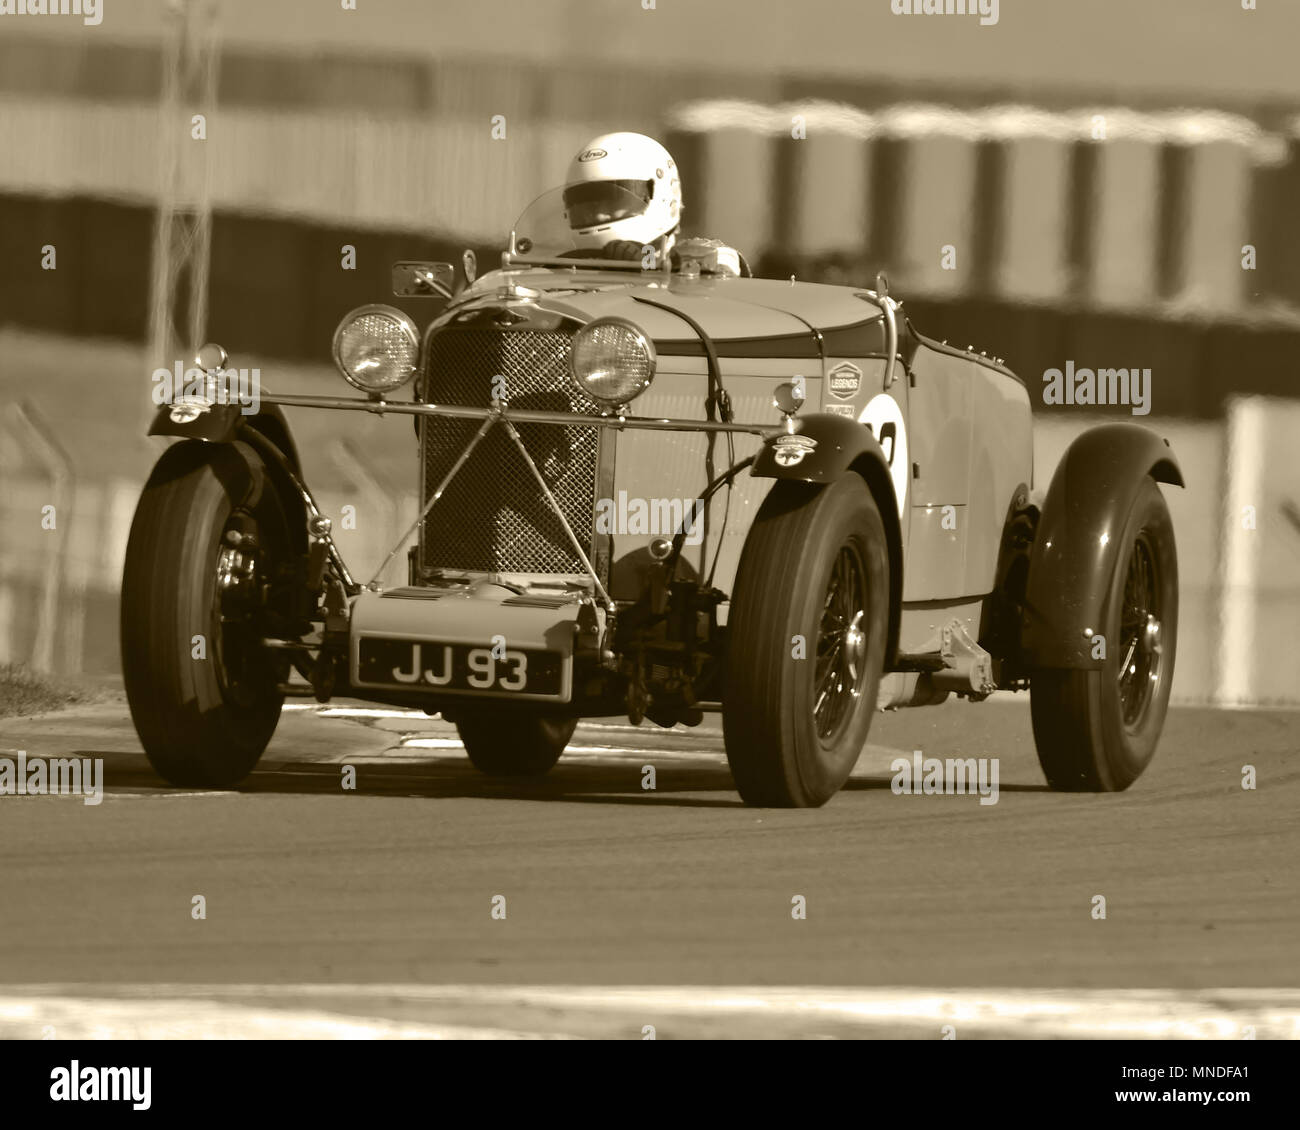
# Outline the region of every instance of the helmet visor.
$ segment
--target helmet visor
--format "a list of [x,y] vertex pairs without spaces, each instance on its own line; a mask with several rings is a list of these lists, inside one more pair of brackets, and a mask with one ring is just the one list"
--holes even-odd
[[654,183],[649,180],[608,180],[575,184],[564,189],[563,200],[570,227],[577,230],[601,226],[642,214],[650,202]]

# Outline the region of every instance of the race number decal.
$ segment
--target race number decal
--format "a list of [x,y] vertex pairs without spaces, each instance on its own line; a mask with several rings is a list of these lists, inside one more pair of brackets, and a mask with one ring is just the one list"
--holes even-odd
[[883,451],[888,464],[900,515],[904,512],[910,469],[905,422],[898,402],[886,393],[880,393],[869,401],[858,418],[860,423],[868,424]]

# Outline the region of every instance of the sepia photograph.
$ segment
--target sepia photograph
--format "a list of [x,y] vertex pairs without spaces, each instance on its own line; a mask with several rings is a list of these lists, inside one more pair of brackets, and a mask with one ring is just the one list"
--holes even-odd
[[1300,1039],[1300,86],[1300,3],[1267,0],[0,0],[0,1026],[39,1110],[72,1102],[160,1112],[198,1086],[189,1041],[275,1041],[273,1056],[375,1041],[959,1041],[968,1070],[998,1070],[991,1042],[1025,1041],[1027,1063],[1059,1063],[1061,1040],[1081,1049],[1081,1108],[1250,1105],[1262,1082],[1251,1043]]

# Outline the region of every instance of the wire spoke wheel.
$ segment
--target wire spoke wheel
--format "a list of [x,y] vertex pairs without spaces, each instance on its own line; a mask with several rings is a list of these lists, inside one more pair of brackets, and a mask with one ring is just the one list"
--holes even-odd
[[861,696],[865,670],[866,637],[862,626],[866,611],[866,592],[865,569],[860,553],[851,545],[845,545],[840,550],[833,568],[818,636],[816,668],[814,678],[814,711],[819,739],[833,743]]
[[1155,481],[1147,476],[1135,490],[1121,528],[1113,535],[1114,554],[1088,579],[1098,611],[1097,635],[1105,639],[1106,650],[1092,654],[1092,663],[1065,667],[1038,667],[1031,672],[1031,710],[1036,752],[1050,786],[1065,791],[1119,791],[1127,788],[1144,772],[1156,750],[1168,706],[1177,642],[1178,587],[1176,550],[1170,513]]
[[279,685],[287,675],[288,657],[262,647],[268,617],[278,606],[275,582],[292,555],[288,521],[275,493],[266,490],[254,505],[256,465],[230,447],[192,442],[171,447],[156,466],[138,504],[127,549],[121,604],[121,635],[124,684],[130,709],[145,752],[156,771],[172,784],[230,788],[250,773],[274,732],[284,699]]
[[1151,700],[1154,687],[1159,679],[1162,648],[1160,600],[1155,557],[1145,529],[1139,534],[1130,557],[1124,588],[1123,606],[1120,623],[1120,654],[1122,658],[1117,677],[1125,725],[1131,727],[1138,722]]
[[746,542],[733,595],[723,702],[724,735],[728,760],[740,794],[747,803],[780,807],[809,807],[824,804],[847,780],[867,740],[885,654],[890,598],[889,548],[881,515],[864,479],[852,472],[822,488],[794,482],[778,483],[768,495]]

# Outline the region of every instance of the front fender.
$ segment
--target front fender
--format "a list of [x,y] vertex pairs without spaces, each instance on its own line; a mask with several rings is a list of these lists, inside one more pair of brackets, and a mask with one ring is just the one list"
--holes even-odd
[[[754,477],[828,484],[850,472],[861,476],[879,509],[886,532],[890,562],[890,613],[886,663],[892,663],[896,654],[901,612],[903,579],[903,526],[885,454],[869,427],[848,418],[827,413],[815,413],[796,419],[796,432],[768,436],[756,457],[751,473]],[[783,449],[803,451],[797,458],[790,455],[777,456]],[[792,443],[792,437],[803,437],[805,444]]]
[[[155,470],[172,465],[171,460],[192,460],[204,458],[200,445],[231,448],[231,454],[246,465],[248,473],[261,490],[266,480],[278,494],[299,551],[306,552],[308,511],[301,480],[301,468],[298,452],[283,413],[278,406],[269,405],[255,415],[243,415],[238,404],[217,404],[187,420],[184,413],[173,414],[173,405],[161,405],[147,434],[179,437],[200,443],[170,446],[160,459]],[[216,465],[228,463],[229,458],[213,451],[206,457]]]
[[241,438],[242,429],[251,429],[270,441],[295,473],[301,473],[300,459],[285,416],[278,405],[266,405],[256,414],[244,415],[239,404],[215,404],[194,414],[192,418],[179,406],[165,404],[160,406],[149,429],[148,435],[173,436],[210,443],[231,443]]
[[1043,504],[1030,556],[1021,635],[1021,655],[1030,667],[1092,668],[1091,640],[1084,634],[1097,626],[1121,547],[1116,543],[1143,478],[1184,486],[1182,473],[1168,442],[1151,431],[1135,424],[1117,423],[1090,428],[1071,443],[1054,474]]
[[782,433],[766,438],[750,472],[754,477],[784,479],[822,484],[834,481],[861,459],[874,459],[888,473],[887,459],[869,427],[847,418],[827,413],[817,413],[795,419],[796,430],[792,433]]

